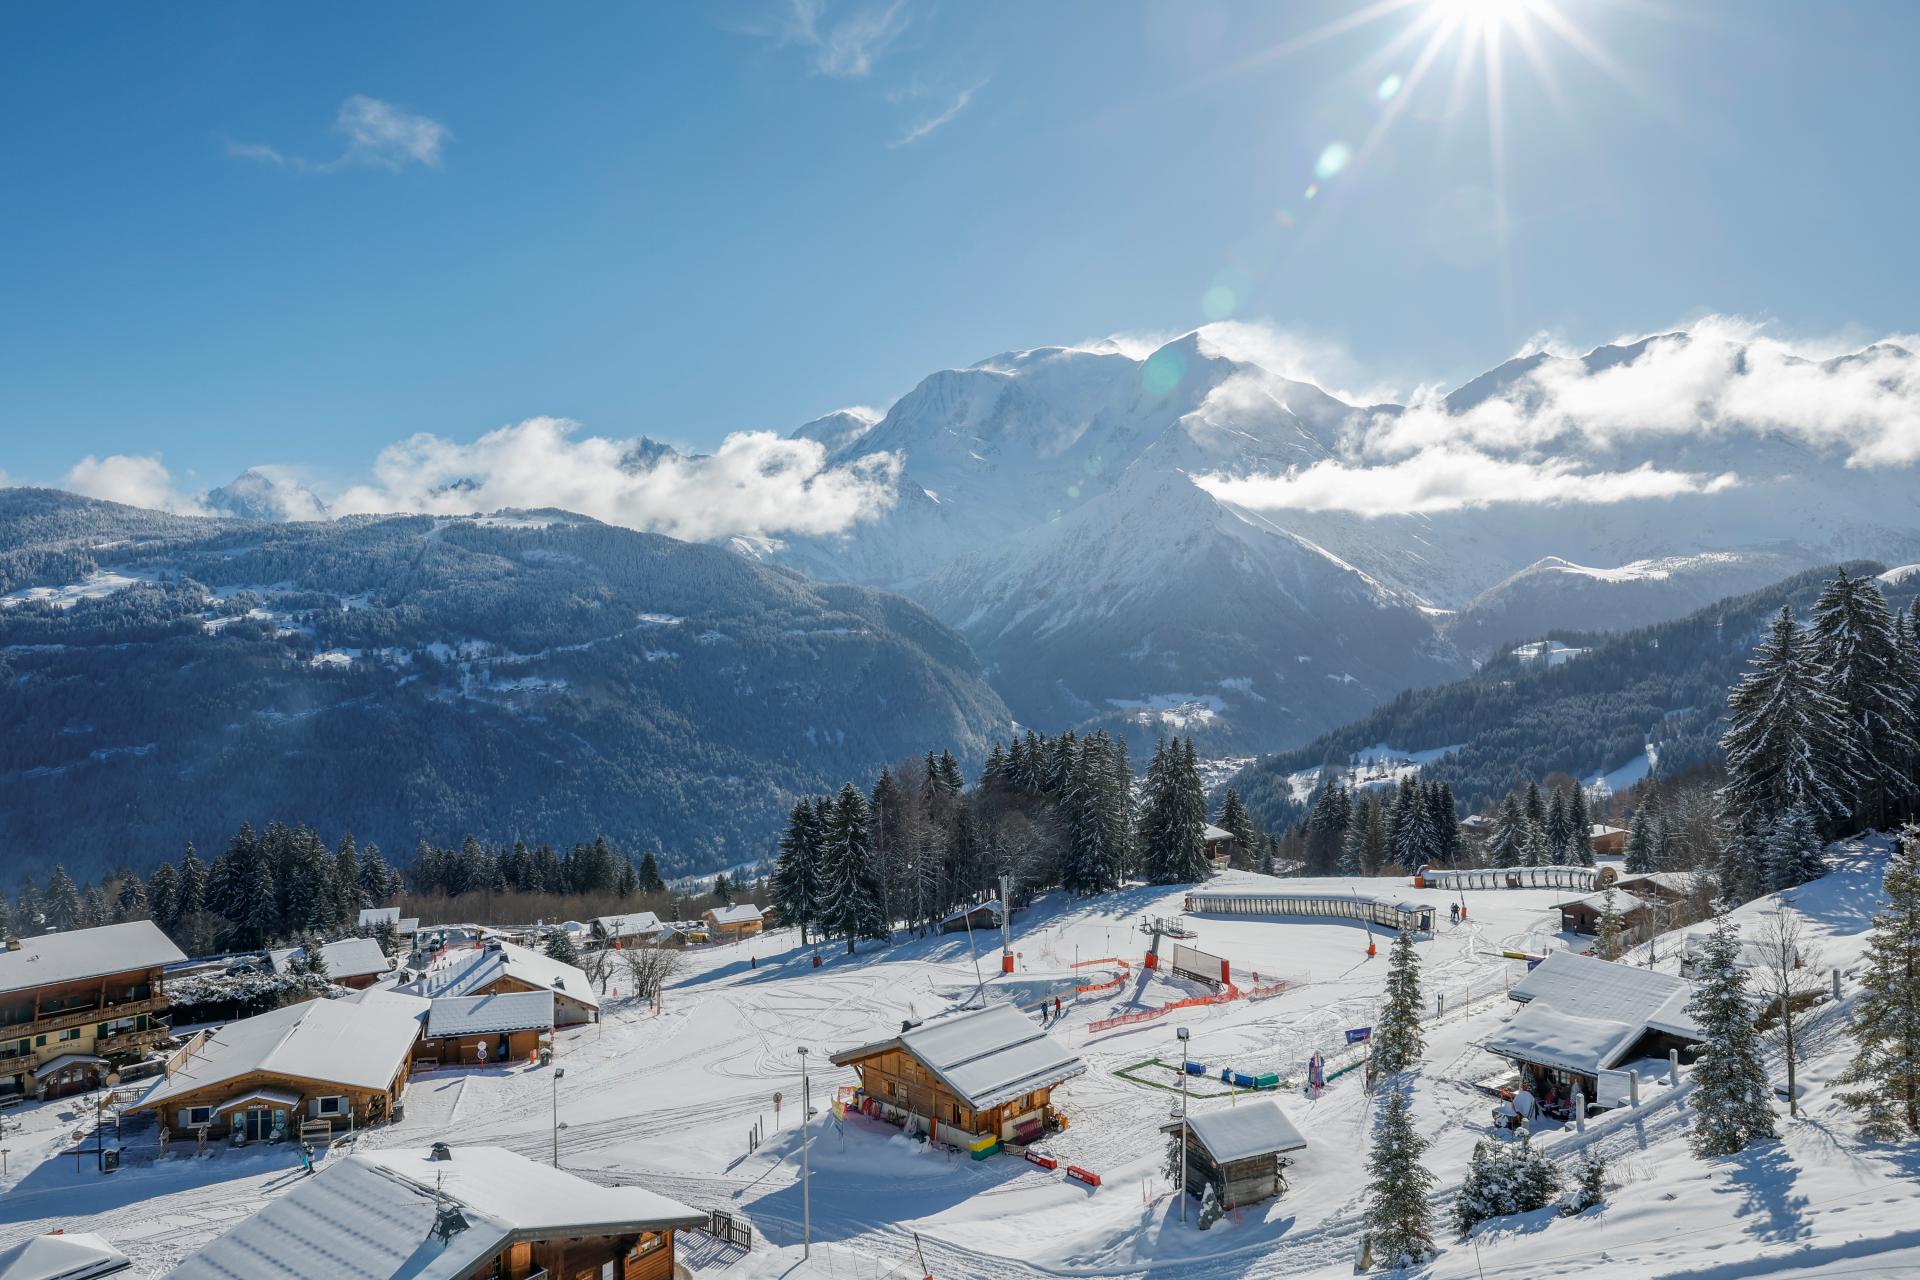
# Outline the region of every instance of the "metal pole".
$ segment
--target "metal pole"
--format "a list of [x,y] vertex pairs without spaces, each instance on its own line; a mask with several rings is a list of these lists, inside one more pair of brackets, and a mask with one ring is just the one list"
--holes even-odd
[[811,1114],[810,1095],[810,1080],[807,1063],[807,1047],[799,1047],[803,1077],[803,1108],[802,1112],[803,1158],[802,1192],[803,1204],[803,1261],[810,1257],[810,1118]]
[[552,1080],[552,1163],[554,1168],[558,1169],[558,1140],[559,1124],[557,1116],[557,1097],[559,1080],[564,1077],[564,1068],[556,1066]]
[[1180,1205],[1180,1220],[1184,1225],[1187,1215],[1187,1199],[1189,1150],[1188,1113],[1188,1073],[1187,1069],[1189,1032],[1188,1028],[1182,1027],[1177,1029],[1181,1052],[1181,1150],[1179,1195]]

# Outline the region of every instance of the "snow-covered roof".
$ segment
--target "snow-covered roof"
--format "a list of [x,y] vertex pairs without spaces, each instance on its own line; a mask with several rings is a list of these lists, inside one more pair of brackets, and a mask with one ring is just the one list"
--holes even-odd
[[1232,833],[1211,823],[1203,824],[1203,842],[1208,843],[1233,839]]
[[418,932],[420,923],[418,917],[402,917],[398,923],[398,932],[402,934],[413,934]]
[[1086,1063],[1051,1038],[1032,1019],[1012,1005],[1003,1004],[933,1020],[888,1039],[831,1056],[837,1066],[898,1046],[920,1061],[972,1109],[992,1108],[1026,1093],[1084,1074]]
[[[88,1065],[102,1065],[106,1061],[103,1057],[81,1053],[70,1053],[57,1056],[32,1068],[36,1077],[43,1078],[53,1075],[70,1067]],[[0,1280],[5,1280],[5,1273],[0,1271]]]
[[402,1007],[388,1003],[312,1000],[227,1024],[207,1039],[191,1057],[160,1079],[134,1106],[143,1109],[199,1089],[254,1073],[370,1089],[384,1089],[401,1069],[419,1034],[419,1021]]
[[161,967],[186,960],[185,956],[152,921],[142,920],[92,928],[22,937],[19,949],[0,951],[0,995],[48,985]]
[[[453,1146],[450,1160],[435,1161],[421,1149],[358,1153],[336,1160],[184,1261],[171,1275],[179,1280],[459,1280],[513,1242],[691,1227],[707,1222],[707,1216],[668,1198],[638,1187],[602,1187],[499,1148]],[[457,1205],[467,1225],[444,1241],[433,1231],[441,1200]]]
[[1001,918],[1001,903],[997,897],[982,902],[959,908],[942,918],[941,924],[959,921],[979,911],[990,911],[994,920],[998,922]]
[[[1604,911],[1608,894],[1603,891],[1566,902],[1556,904],[1554,909],[1561,910],[1578,906],[1585,906],[1597,912]],[[1646,906],[1646,902],[1633,894],[1616,890],[1612,895],[1615,910],[1622,915]]]
[[365,908],[358,911],[357,926],[364,928],[372,927],[381,923],[388,923],[398,926],[401,920],[400,907],[383,907],[381,908]]
[[1510,998],[1523,1003],[1537,1003],[1574,1017],[1609,1020],[1663,1031],[1690,1039],[1701,1036],[1700,1028],[1686,1012],[1692,985],[1682,978],[1641,967],[1583,956],[1567,951],[1555,951],[1510,989]]
[[[335,981],[385,973],[392,965],[377,941],[371,938],[351,937],[322,944],[320,951],[329,979]],[[269,954],[270,963],[277,973],[286,974],[293,960],[305,952],[304,946],[272,950]]]
[[547,990],[593,1008],[599,1007],[591,983],[583,971],[540,952],[502,941],[490,943],[464,966],[429,973],[418,981],[403,988],[406,993],[433,997],[466,995],[476,993],[504,976]]
[[1486,1049],[1495,1054],[1592,1076],[1610,1067],[1645,1033],[1644,1024],[1568,1013],[1546,1004],[1533,1004],[1525,1007],[1483,1043]]
[[664,927],[654,912],[639,912],[626,914],[597,917],[593,923],[604,936],[611,938],[620,938],[636,936],[651,936],[659,933]]
[[715,908],[705,913],[717,925],[741,924],[762,920],[762,912],[758,906],[750,903],[741,903],[728,906]]
[[[1308,1143],[1286,1116],[1277,1101],[1270,1098],[1188,1115],[1187,1126],[1217,1164],[1226,1164],[1265,1154],[1285,1152],[1304,1148]],[[1181,1126],[1177,1119],[1161,1127],[1163,1132],[1177,1132]]]
[[1595,823],[1590,826],[1589,839],[1610,835],[1621,835],[1628,834],[1626,829],[1602,823]]
[[257,1088],[225,1100],[215,1107],[216,1112],[223,1112],[254,1103],[268,1103],[291,1109],[298,1104],[301,1096],[289,1090],[269,1088]]
[[1674,894],[1684,896],[1692,894],[1698,886],[1698,879],[1692,872],[1651,872],[1621,875],[1615,882],[1620,888],[1629,888],[1636,885],[1650,885]]
[[432,1003],[429,999],[391,986],[378,985],[347,993],[341,998],[340,1003],[380,1004],[401,1010],[417,1021],[424,1019]]
[[33,1236],[0,1251],[0,1280],[91,1280],[128,1271],[131,1265],[128,1257],[96,1233]]
[[427,1025],[427,1036],[435,1039],[466,1035],[489,1034],[531,1029],[550,1030],[554,1027],[554,998],[551,991],[517,992],[472,996],[443,997],[432,1000]]

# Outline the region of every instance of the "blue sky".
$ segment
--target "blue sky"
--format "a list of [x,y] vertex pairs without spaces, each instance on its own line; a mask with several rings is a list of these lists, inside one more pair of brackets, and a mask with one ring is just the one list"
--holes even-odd
[[[1129,332],[1175,332],[1222,316],[1267,322],[1301,337],[1343,385],[1464,380],[1544,332],[1579,345],[1721,312],[1824,336],[1911,331],[1916,259],[1915,6],[1554,0],[1566,31],[1528,14],[1544,72],[1529,63],[1505,20],[1469,16],[1409,89],[1423,35],[1467,0],[1397,5],[861,3],[835,5],[10,5],[0,20],[0,102],[8,174],[0,203],[0,469],[16,481],[58,483],[84,455],[158,455],[182,485],[206,487],[253,463],[294,464],[326,485],[360,478],[381,448],[420,431],[460,440],[541,414],[573,419],[594,434],[713,447],[731,431],[789,428],[841,404],[889,402],[928,372],[1010,349]],[[1483,62],[1458,64],[1467,36],[1504,41],[1503,110],[1489,111]]]

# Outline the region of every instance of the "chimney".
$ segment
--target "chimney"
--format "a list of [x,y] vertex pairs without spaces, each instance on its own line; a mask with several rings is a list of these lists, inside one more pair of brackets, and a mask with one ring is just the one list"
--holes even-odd
[[6,940],[6,950],[10,952],[19,951],[22,946],[21,938],[9,935]]
[[430,1161],[449,1161],[453,1158],[450,1146],[444,1141],[437,1141],[432,1144],[429,1157]]

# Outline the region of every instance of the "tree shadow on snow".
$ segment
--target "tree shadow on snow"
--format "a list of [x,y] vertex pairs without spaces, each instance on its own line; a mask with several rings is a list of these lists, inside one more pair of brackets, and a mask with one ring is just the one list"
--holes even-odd
[[1721,1162],[1728,1172],[1727,1189],[1719,1194],[1738,1194],[1741,1198],[1733,1217],[1746,1223],[1749,1236],[1770,1244],[1804,1239],[1811,1231],[1805,1216],[1809,1198],[1794,1191],[1798,1170],[1778,1141],[1761,1143]]

